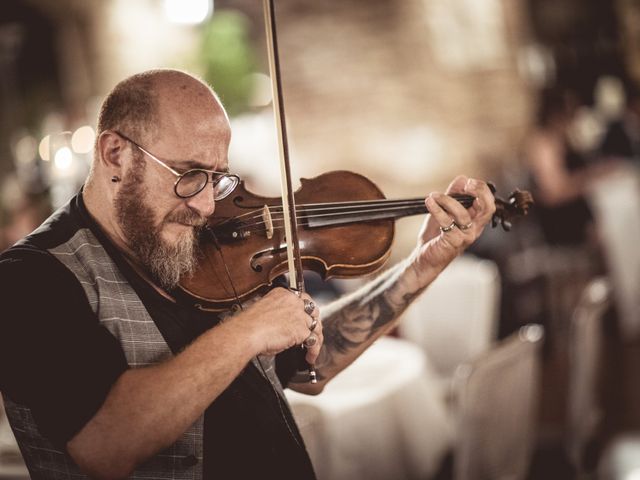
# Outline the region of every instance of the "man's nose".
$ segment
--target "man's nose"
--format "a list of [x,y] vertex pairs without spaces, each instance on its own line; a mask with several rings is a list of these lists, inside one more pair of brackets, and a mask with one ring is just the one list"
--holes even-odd
[[212,215],[215,209],[215,202],[211,185],[207,184],[203,190],[197,194],[187,200],[187,205],[192,209],[198,212],[202,217],[208,217]]

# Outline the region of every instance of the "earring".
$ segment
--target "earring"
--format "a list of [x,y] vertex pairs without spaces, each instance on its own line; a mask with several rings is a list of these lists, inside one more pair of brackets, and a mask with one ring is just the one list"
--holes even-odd
[[115,183],[120,182],[120,180],[121,180],[119,176],[114,175],[111,179],[111,181]]

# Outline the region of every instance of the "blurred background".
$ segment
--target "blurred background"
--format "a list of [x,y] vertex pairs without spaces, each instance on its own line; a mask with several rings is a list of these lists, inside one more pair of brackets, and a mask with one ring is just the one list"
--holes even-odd
[[[362,414],[385,399],[397,403],[421,392],[399,417],[384,422],[392,431],[381,430],[381,451],[398,453],[386,468],[372,466],[376,444],[365,452],[335,453],[336,435],[346,442],[344,431],[325,422],[351,411],[345,407],[336,412],[349,379],[311,402],[293,395],[291,400],[320,478],[640,478],[640,390],[637,386],[640,322],[640,186],[640,0],[276,0],[284,95],[294,178],[310,178],[330,170],[349,169],[369,177],[391,198],[416,197],[444,188],[457,173],[493,181],[502,197],[517,187],[533,192],[537,204],[529,216],[514,222],[513,231],[489,230],[406,315],[405,324],[385,348],[412,351],[420,368],[406,377],[406,391],[396,384],[380,392],[357,388],[361,403],[348,404]],[[114,84],[131,74],[155,67],[181,68],[200,75],[217,90],[231,118],[233,133],[229,164],[257,194],[278,196],[279,172],[261,1],[252,0],[83,0],[7,0],[0,10],[0,251],[22,238],[79,190],[90,166],[98,107]],[[421,217],[400,220],[390,263],[404,257],[414,247]],[[21,463],[9,429],[0,419],[0,471]],[[398,356],[381,365],[386,349],[353,367],[363,376],[373,367],[401,369]],[[326,300],[355,287],[357,280],[318,285],[317,296]],[[376,431],[375,421],[359,430],[356,444]]]

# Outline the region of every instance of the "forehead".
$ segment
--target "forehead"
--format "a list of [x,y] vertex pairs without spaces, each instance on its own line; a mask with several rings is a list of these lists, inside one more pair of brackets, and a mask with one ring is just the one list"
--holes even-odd
[[226,167],[228,149],[231,136],[231,132],[228,120],[224,111],[218,104],[212,104],[208,98],[208,106],[200,105],[190,109],[186,104],[176,104],[172,102],[167,102],[166,107],[171,107],[170,103],[174,104],[174,108],[164,108],[159,111],[157,130],[157,144],[166,152],[167,158],[182,159],[184,165],[175,166],[197,167],[217,169]]

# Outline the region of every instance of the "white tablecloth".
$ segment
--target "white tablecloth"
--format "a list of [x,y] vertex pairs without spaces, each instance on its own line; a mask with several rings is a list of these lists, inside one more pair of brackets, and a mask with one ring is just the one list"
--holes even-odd
[[452,441],[453,429],[445,407],[440,384],[431,370],[421,349],[405,341],[386,337],[380,339],[348,368],[328,384],[324,392],[316,397],[287,391],[287,395],[307,446],[319,480],[377,480],[425,479],[437,469]]

